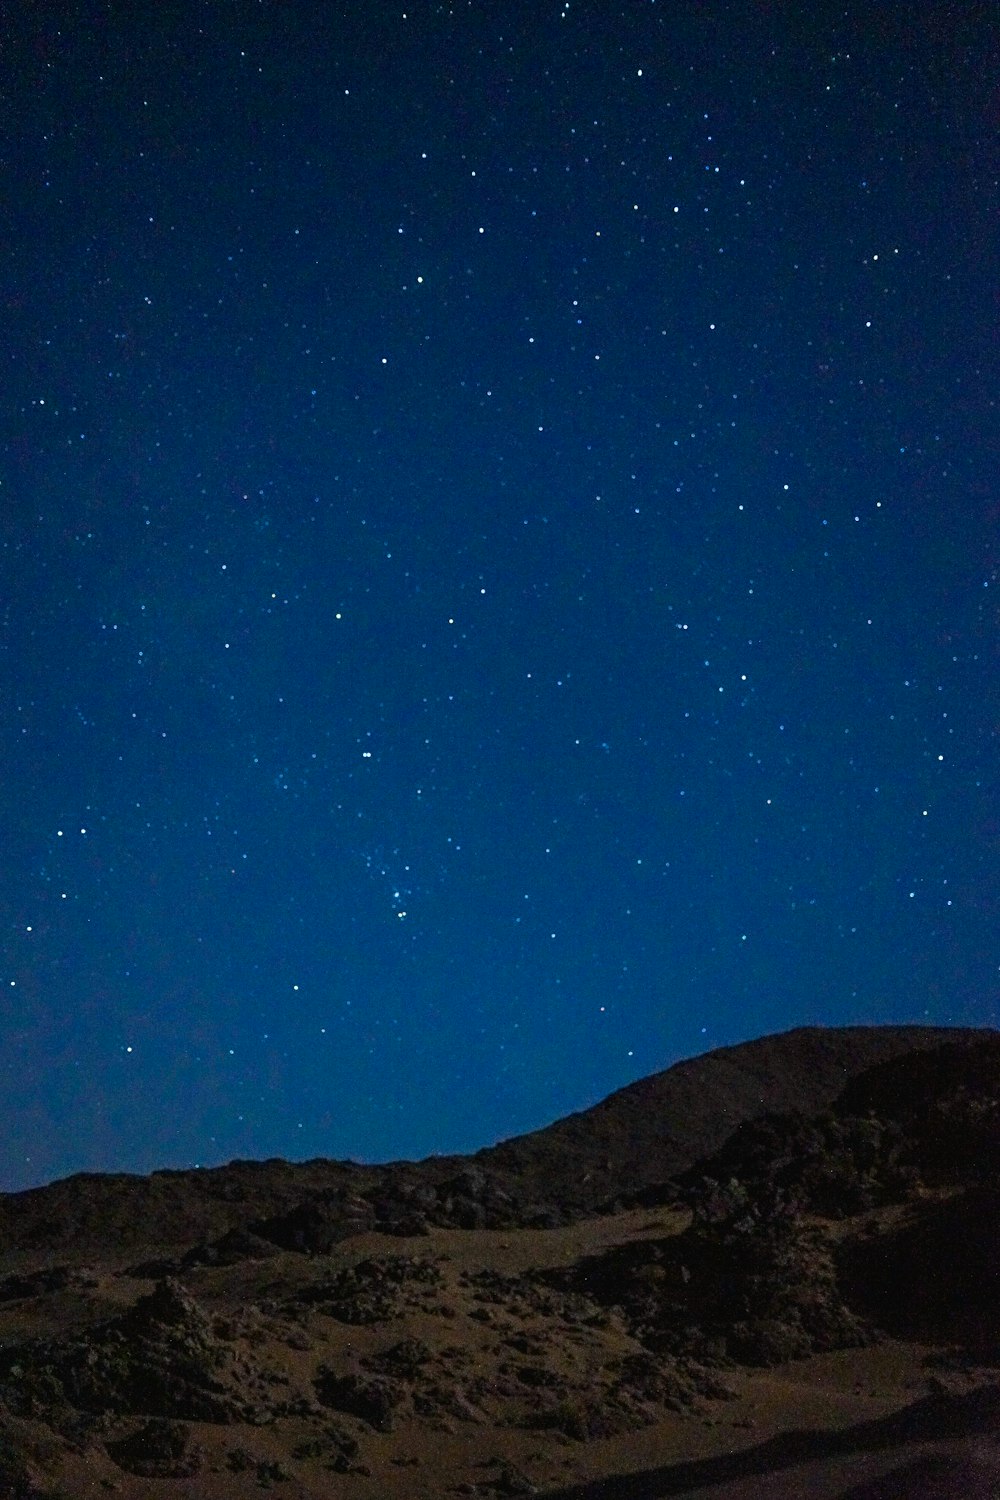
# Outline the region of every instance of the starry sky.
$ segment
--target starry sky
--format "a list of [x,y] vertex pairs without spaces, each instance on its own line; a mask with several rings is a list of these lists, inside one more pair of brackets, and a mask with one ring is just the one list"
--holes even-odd
[[58,1],[5,14],[0,452],[0,1067],[0,1189],[15,1190],[80,1170],[139,1171],[271,1156],[382,1160],[472,1149],[548,1123],[684,1056],[795,1025],[887,1022],[998,1023],[998,464],[996,32],[977,6],[741,4],[718,0],[369,0],[365,5],[268,0]]

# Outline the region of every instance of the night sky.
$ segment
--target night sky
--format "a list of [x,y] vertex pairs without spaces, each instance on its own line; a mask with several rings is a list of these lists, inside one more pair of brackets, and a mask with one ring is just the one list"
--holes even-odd
[[998,724],[998,34],[976,6],[723,4],[723,0],[461,0],[82,3],[5,7],[2,82],[0,425],[0,913],[0,1189],[17,1189],[80,1170],[151,1170],[253,1157],[385,1159],[475,1148],[547,1123],[679,1058],[795,1025],[894,1022],[988,1025],[1000,1021]]

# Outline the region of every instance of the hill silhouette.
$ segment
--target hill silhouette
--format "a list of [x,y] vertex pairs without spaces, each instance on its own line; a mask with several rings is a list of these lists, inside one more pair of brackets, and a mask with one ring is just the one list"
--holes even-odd
[[[449,1156],[370,1167],[322,1158],[302,1163],[237,1161],[212,1169],[162,1170],[149,1175],[81,1173],[38,1189],[0,1195],[0,1254],[43,1248],[86,1260],[94,1248],[191,1245],[281,1217],[311,1202],[325,1206],[327,1220],[340,1214],[347,1228],[373,1225],[420,1212],[421,1190],[435,1190],[471,1171],[482,1197],[481,1178],[513,1197],[522,1215],[558,1217],[591,1210],[665,1182],[720,1146],[741,1123],[766,1113],[821,1110],[852,1080],[876,1064],[952,1040],[961,1045],[985,1035],[979,1031],[921,1026],[801,1028],[689,1058],[618,1091],[591,1108],[469,1156]],[[485,1223],[492,1217],[466,1206],[466,1216]],[[459,1189],[450,1195],[476,1203],[476,1194]]]

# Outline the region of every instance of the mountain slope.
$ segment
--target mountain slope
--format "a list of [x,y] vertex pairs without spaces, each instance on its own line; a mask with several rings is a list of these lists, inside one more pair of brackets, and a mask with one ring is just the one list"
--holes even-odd
[[717,1149],[740,1124],[764,1113],[818,1112],[831,1103],[850,1081],[874,1066],[913,1051],[924,1051],[948,1042],[975,1042],[992,1032],[959,1028],[888,1026],[884,1027],[800,1028],[714,1051],[685,1061],[619,1090],[595,1106],[542,1129],[479,1152],[474,1160],[491,1169],[517,1178],[524,1189],[563,1206],[590,1208],[667,1180]]
[[[80,1174],[38,1189],[0,1196],[0,1260],[13,1269],[24,1254],[44,1248],[78,1264],[113,1244],[128,1256],[142,1247],[188,1247],[291,1214],[305,1204],[320,1203],[328,1235],[401,1223],[433,1193],[439,1205],[459,1203],[454,1216],[432,1210],[431,1222],[469,1227],[543,1220],[587,1211],[670,1178],[720,1146],[740,1124],[765,1112],[822,1110],[854,1078],[875,1064],[949,1041],[972,1042],[991,1033],[967,1028],[903,1027],[802,1028],[694,1057],[624,1088],[588,1110],[467,1157],[447,1157],[370,1167],[322,1159],[298,1164],[283,1161],[239,1162],[207,1170],[166,1170],[142,1177],[128,1174]],[[506,1191],[512,1201],[502,1214],[492,1200]]]

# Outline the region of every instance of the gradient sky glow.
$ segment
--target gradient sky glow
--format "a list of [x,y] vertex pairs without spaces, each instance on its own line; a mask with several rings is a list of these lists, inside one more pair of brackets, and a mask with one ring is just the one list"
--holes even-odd
[[474,1148],[551,1121],[683,1056],[797,1024],[906,1021],[998,1025],[998,630],[998,33],[977,7],[775,6],[650,0],[325,4],[203,0],[55,4],[5,18],[0,455],[1,1190],[83,1170],[135,1170],[265,1156],[383,1159]]

